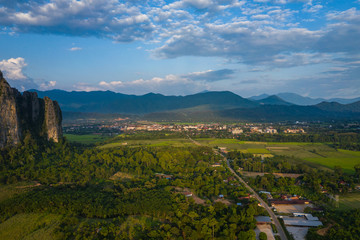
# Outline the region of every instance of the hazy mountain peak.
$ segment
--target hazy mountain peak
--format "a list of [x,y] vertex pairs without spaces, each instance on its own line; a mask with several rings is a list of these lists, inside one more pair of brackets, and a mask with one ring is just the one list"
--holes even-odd
[[264,99],[270,96],[269,94],[261,94],[261,95],[249,97],[249,99],[254,100],[259,100]]

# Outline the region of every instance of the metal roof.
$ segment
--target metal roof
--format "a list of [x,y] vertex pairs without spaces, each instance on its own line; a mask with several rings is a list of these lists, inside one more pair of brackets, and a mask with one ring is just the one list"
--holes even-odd
[[320,221],[315,221],[303,220],[293,219],[295,220],[289,219],[284,219],[284,223],[285,225],[296,226],[313,227],[321,226],[322,224],[322,222]]
[[266,216],[257,216],[253,217],[255,218],[257,222],[262,222],[271,223],[272,222],[270,217]]

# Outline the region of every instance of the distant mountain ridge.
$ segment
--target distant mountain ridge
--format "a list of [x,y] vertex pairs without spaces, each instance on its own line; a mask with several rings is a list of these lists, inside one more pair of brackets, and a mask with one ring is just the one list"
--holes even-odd
[[[139,117],[151,120],[173,120],[196,121],[240,120],[259,121],[276,121],[299,120],[310,121],[329,120],[360,119],[360,111],[359,102],[348,104],[330,103],[324,102],[316,105],[308,106],[303,106],[297,105],[276,95],[268,96],[260,100],[250,100],[228,91],[212,92],[205,92],[184,96],[165,96],[161,94],[150,93],[140,96],[117,93],[109,91],[77,92],[68,92],[60,90],[42,91],[35,90],[40,97],[47,96],[59,102],[60,105],[64,112],[93,113],[107,114],[111,113],[137,115]],[[71,116],[66,113],[65,116]]]
[[263,99],[257,100],[255,101],[261,104],[262,105],[285,105],[289,106],[290,105],[295,105],[292,103],[288,103],[290,102],[285,101],[281,98],[275,95],[270,95],[272,96],[269,96]]
[[111,113],[119,113],[144,114],[154,112],[168,111],[195,107],[203,105],[210,105],[216,108],[230,109],[233,108],[241,107],[245,108],[258,106],[259,104],[228,91],[212,92],[207,92],[184,96],[165,96],[161,94],[148,93],[140,96],[117,93],[109,91],[77,92],[76,91],[70,92],[59,90],[44,91],[32,90],[36,92],[41,97],[47,96],[58,101],[63,111],[76,112],[88,112]]
[[[332,99],[316,98],[304,97],[298,94],[292,93],[279,93],[275,95],[272,96],[277,96],[283,100],[290,103],[298,105],[307,106],[314,105],[318,104],[322,102],[336,102],[342,104],[348,104],[360,101],[360,97],[356,98],[349,99],[341,98],[330,98]],[[247,99],[254,100],[258,100],[256,101],[262,100],[270,96],[270,95],[266,94],[262,94],[257,96],[253,96]]]

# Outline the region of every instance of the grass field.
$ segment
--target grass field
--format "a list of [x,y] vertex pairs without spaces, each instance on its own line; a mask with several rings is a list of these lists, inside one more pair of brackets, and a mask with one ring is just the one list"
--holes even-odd
[[65,137],[71,142],[76,142],[84,144],[94,144],[100,142],[102,142],[110,138],[110,136],[105,136],[90,134],[84,135],[68,134],[64,134]]
[[31,240],[29,239],[38,240],[49,240],[56,239],[53,233],[54,230],[59,223],[61,216],[53,214],[42,214],[30,213],[28,214],[18,214],[11,218],[0,224],[0,239],[5,240],[17,240],[24,239]]
[[194,146],[194,145],[190,140],[186,139],[177,138],[175,139],[164,139],[144,140],[124,140],[119,142],[106,144],[102,146],[99,147],[102,148],[111,148],[125,146],[134,146],[132,147],[141,146],[146,146],[155,147],[164,146],[181,147]]
[[340,196],[340,200],[339,205],[340,210],[344,210],[354,208],[360,208],[360,193],[349,193],[344,196]]
[[[345,150],[337,150],[323,143],[303,143],[289,142],[285,143],[277,142],[258,142],[240,141],[236,139],[201,138],[197,138],[196,141],[203,145],[211,147],[225,147],[228,151],[235,150],[253,154],[257,156],[260,154],[266,157],[271,157],[275,155],[282,155],[299,159],[304,163],[310,166],[325,169],[332,169],[337,165],[342,167],[345,173],[354,173],[354,165],[360,164],[360,152],[356,152]],[[172,139],[137,140],[119,140],[119,142],[106,144],[99,148],[108,148],[124,146],[150,146],[154,147],[159,146],[186,147],[195,145],[190,140],[183,138],[176,138]]]
[[30,191],[35,187],[36,183],[34,182],[18,182],[20,183],[12,184],[0,185],[0,202],[12,197],[17,194],[23,193],[29,191]]
[[213,147],[216,146],[225,147],[229,150],[238,150],[245,153],[260,154],[282,155],[301,159],[303,162],[313,167],[318,167],[324,169],[333,169],[335,165],[341,166],[346,173],[354,173],[354,165],[360,164],[360,152],[356,152],[347,150],[337,150],[323,143],[314,143],[290,142],[286,143],[276,142],[255,142],[241,141],[234,139],[221,139],[209,138],[201,139],[201,138],[195,140],[202,144]]
[[267,149],[261,148],[260,149],[256,148],[248,148],[247,151],[248,153],[257,154],[270,154],[270,153]]

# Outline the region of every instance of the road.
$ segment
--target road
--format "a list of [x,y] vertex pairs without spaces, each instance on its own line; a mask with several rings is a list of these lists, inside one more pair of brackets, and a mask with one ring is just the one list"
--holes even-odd
[[285,233],[277,217],[268,205],[252,188],[239,176],[236,173],[231,167],[228,159],[227,161],[227,165],[230,170],[233,174],[254,196],[261,204],[267,211],[271,217],[275,225],[279,235],[282,240],[287,240],[286,234]]
[[[286,234],[285,233],[277,217],[265,201],[248,185],[231,167],[229,161],[223,153],[220,153],[224,158],[224,159],[227,163],[227,165],[229,169],[236,178],[248,189],[261,204],[267,211],[272,219],[275,225],[278,232],[279,237],[280,235],[281,240],[287,240]],[[201,146],[201,144],[190,137],[188,135],[189,140],[190,140],[196,145]],[[219,153],[220,152],[214,151],[217,153]]]

